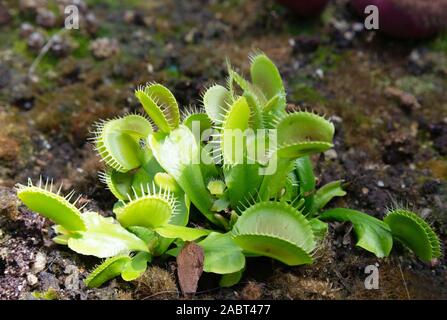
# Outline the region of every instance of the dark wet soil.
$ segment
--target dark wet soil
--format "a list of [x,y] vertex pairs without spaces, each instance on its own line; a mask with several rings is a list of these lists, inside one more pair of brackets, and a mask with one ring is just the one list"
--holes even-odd
[[[343,1],[334,1],[319,19],[305,20],[297,18],[272,1],[240,0],[212,1],[126,1],[126,5],[113,1],[83,0],[81,29],[62,33],[36,66],[31,68],[43,44],[62,29],[63,19],[56,1],[41,5],[38,1],[0,1],[0,299],[58,298],[63,299],[166,299],[179,297],[174,261],[160,259],[138,283],[126,283],[117,278],[100,289],[87,290],[82,281],[98,260],[75,254],[51,242],[52,233],[49,222],[18,205],[13,187],[16,182],[25,183],[27,178],[49,177],[64,183],[65,191],[74,188],[92,201],[87,206],[108,215],[114,199],[98,180],[97,173],[102,167],[87,141],[92,122],[141,109],[132,94],[136,86],[151,81],[161,82],[170,88],[183,106],[199,103],[200,92],[209,83],[225,81],[225,57],[243,72],[247,72],[249,52],[264,50],[277,64],[286,83],[289,103],[326,114],[336,125],[335,149],[314,158],[321,185],[335,179],[345,179],[348,196],[333,202],[330,206],[344,206],[361,210],[381,218],[388,207],[395,205],[408,206],[428,219],[439,235],[445,248],[447,237],[447,34],[421,42],[396,41],[361,29],[358,20]],[[306,267],[287,267],[269,259],[249,260],[246,274],[240,284],[230,289],[218,289],[218,278],[205,274],[200,281],[197,298],[260,299],[447,299],[447,266],[445,256],[432,264],[421,263],[404,248],[396,247],[389,258],[380,260],[356,247],[352,230],[347,224],[332,224],[328,239],[317,253],[316,264]],[[378,290],[365,290],[365,266],[378,263],[381,281]]]

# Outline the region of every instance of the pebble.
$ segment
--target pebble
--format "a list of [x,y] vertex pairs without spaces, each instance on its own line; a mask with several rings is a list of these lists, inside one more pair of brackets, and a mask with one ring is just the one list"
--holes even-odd
[[47,259],[46,255],[42,252],[38,252],[36,255],[34,264],[33,264],[32,268],[32,272],[35,274],[40,272],[45,269],[46,265]]
[[377,183],[377,186],[382,188],[383,187],[385,186],[384,182],[381,180],[380,179]]
[[56,26],[57,20],[55,14],[51,11],[43,8],[39,8],[37,12],[36,23],[41,26],[48,29]]
[[33,286],[38,283],[38,279],[34,274],[30,273],[28,273],[26,277],[27,281],[30,286]]
[[79,273],[79,269],[74,265],[67,265],[64,271],[64,273],[69,275],[65,278],[64,284],[66,289],[71,290],[79,290],[80,286]]
[[54,37],[53,35],[51,47],[50,49],[51,53],[58,57],[63,57],[67,55],[71,50],[71,45],[67,38],[59,35],[55,35]]
[[353,23],[352,26],[352,30],[355,32],[362,32],[364,29],[364,25],[362,23],[356,22],[357,23]]
[[44,46],[45,42],[45,38],[42,33],[35,31],[29,35],[27,42],[28,47],[33,50],[37,51],[41,49]]
[[324,77],[324,71],[320,68],[318,68],[315,72],[316,76],[320,78],[321,79],[325,78]]
[[337,123],[342,123],[343,121],[344,120],[340,117],[336,115],[332,115],[330,118],[331,121]]
[[20,31],[19,33],[20,37],[24,38],[28,38],[34,30],[34,26],[29,23],[25,22],[20,25]]
[[90,50],[91,50],[94,57],[100,59],[105,59],[110,57],[118,53],[119,49],[119,45],[117,40],[116,39],[104,38],[99,38],[95,40],[90,44]]
[[432,213],[432,209],[428,208],[423,208],[421,211],[421,217],[425,219],[426,218]]
[[154,67],[153,65],[149,63],[148,65],[147,63],[147,69],[148,73],[152,74],[154,71]]
[[330,149],[325,152],[324,153],[325,158],[327,158],[329,160],[334,160],[338,158],[338,156],[337,152],[333,149]]

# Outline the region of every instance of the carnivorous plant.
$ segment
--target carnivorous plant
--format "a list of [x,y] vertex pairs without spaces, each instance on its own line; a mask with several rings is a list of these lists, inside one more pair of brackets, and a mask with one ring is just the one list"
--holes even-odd
[[[84,281],[90,287],[96,287],[119,274],[126,282],[140,277],[154,257],[162,255],[177,256],[186,242],[194,241],[204,250],[204,271],[222,275],[221,286],[232,286],[240,280],[248,257],[267,256],[292,266],[312,263],[314,254],[327,233],[329,221],[350,221],[357,236],[357,245],[381,258],[389,255],[395,240],[401,242],[425,262],[441,256],[440,241],[428,224],[414,213],[401,209],[390,210],[383,221],[355,210],[339,208],[322,211],[332,198],[345,196],[341,181],[333,181],[317,189],[310,156],[333,147],[334,125],[327,119],[310,111],[286,111],[286,94],[278,69],[265,54],[251,56],[250,81],[238,73],[228,64],[228,77],[226,85],[211,85],[202,96],[203,108],[182,113],[173,94],[161,84],[151,83],[138,88],[135,93],[147,115],[132,114],[97,123],[93,142],[107,169],[99,176],[117,200],[113,209],[114,217],[104,217],[98,213],[78,208],[72,192],[65,196],[54,190],[51,181],[17,186],[18,196],[26,206],[53,221],[56,235],[53,240],[79,253],[107,259]],[[196,227],[190,225],[190,213]]]

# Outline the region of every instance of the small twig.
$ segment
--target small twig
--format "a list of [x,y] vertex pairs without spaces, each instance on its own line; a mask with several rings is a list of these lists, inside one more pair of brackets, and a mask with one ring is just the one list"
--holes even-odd
[[143,298],[142,299],[142,300],[146,300],[159,295],[163,294],[172,293],[176,293],[178,296],[179,292],[177,291],[171,290],[167,290],[165,291],[161,291],[145,297]]
[[51,47],[57,36],[58,36],[66,32],[67,29],[63,28],[62,29],[50,37],[50,38],[47,42],[41,49],[38,55],[33,62],[30,67],[28,71],[28,76],[31,77],[34,73],[34,72],[38,65],[49,50]]
[[412,300],[411,299],[408,289],[406,281],[401,267],[400,261],[398,261],[398,265],[400,272],[404,285],[405,290],[407,295],[408,300]]

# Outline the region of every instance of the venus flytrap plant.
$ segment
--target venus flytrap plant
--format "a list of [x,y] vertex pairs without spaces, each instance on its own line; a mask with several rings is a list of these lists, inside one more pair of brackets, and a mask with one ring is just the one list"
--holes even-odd
[[[357,245],[379,257],[387,257],[392,249],[393,238],[408,247],[423,261],[430,261],[442,255],[439,239],[429,225],[415,214],[403,209],[391,210],[383,221],[356,210],[337,208],[322,212],[324,207],[334,198],[346,195],[342,181],[333,181],[317,189],[310,156],[327,150],[333,146],[334,126],[326,118],[307,111],[286,112],[285,90],[278,69],[266,55],[259,53],[251,57],[250,80],[245,79],[228,64],[228,79],[225,86],[216,84],[208,88],[202,95],[203,108],[181,113],[174,95],[162,85],[152,83],[137,89],[135,94],[149,117],[134,114],[98,123],[93,143],[108,169],[99,176],[118,200],[113,209],[116,219],[104,217],[95,212],[83,212],[70,202],[73,192],[67,198],[52,192],[52,184],[18,186],[18,196],[28,207],[53,221],[56,234],[55,242],[69,247],[79,253],[107,259],[93,271],[85,283],[90,287],[97,287],[109,279],[120,275],[126,281],[134,280],[144,273],[152,259],[163,254],[177,256],[187,242],[193,241],[202,248],[204,255],[203,271],[221,275],[221,286],[231,286],[239,282],[245,269],[246,257],[267,256],[292,266],[312,263],[314,254],[327,234],[328,222],[336,220],[351,222],[357,237]],[[205,228],[189,228],[190,210],[198,211],[206,218],[195,222]]]

